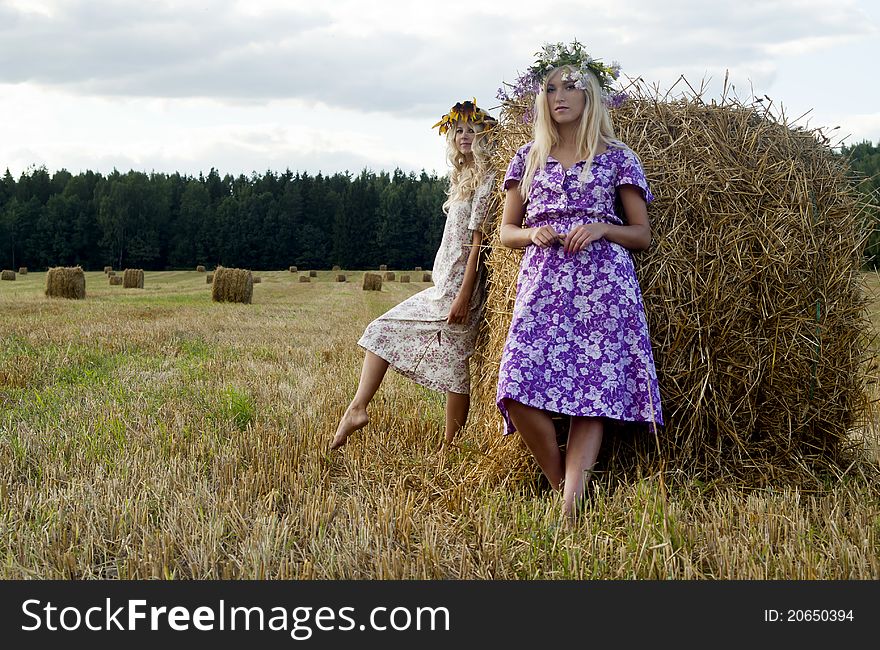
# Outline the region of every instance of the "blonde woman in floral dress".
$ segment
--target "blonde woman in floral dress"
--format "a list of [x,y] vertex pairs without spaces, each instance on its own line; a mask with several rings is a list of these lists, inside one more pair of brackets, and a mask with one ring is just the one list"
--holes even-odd
[[[630,251],[647,249],[652,241],[647,205],[653,198],[637,154],[616,138],[606,105],[616,100],[612,84],[618,69],[595,60],[576,41],[570,46],[546,45],[535,65],[519,80],[515,91],[535,93],[533,141],[520,148],[510,163],[503,183],[506,195],[499,239],[506,247],[524,249],[511,325],[501,357],[496,402],[506,422],[505,433],[519,432],[551,484],[563,493],[563,513],[570,522],[585,494],[586,485],[601,446],[606,420],[662,425],[660,393],[641,292]],[[564,453],[557,444],[552,414],[570,415],[569,435]]]
[[473,354],[484,297],[484,286],[479,257],[489,198],[494,188],[494,176],[489,167],[489,130],[497,122],[473,101],[458,102],[435,126],[447,140],[447,155],[451,168],[448,195],[443,207],[446,217],[444,233],[433,264],[433,286],[405,300],[369,324],[357,344],[366,350],[360,380],[355,395],[339,422],[330,449],[338,449],[345,444],[352,433],[366,426],[369,420],[367,408],[381,384],[388,367],[430,389],[446,393],[445,441],[450,444],[466,421],[470,405],[469,357]]

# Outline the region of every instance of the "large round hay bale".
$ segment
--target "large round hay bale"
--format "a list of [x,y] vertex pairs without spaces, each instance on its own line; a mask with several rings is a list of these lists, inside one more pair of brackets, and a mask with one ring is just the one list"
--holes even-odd
[[406,274],[401,274],[399,282],[404,283],[409,283],[410,281],[410,276]]
[[113,271],[112,266],[105,266],[103,270],[104,274],[108,274]]
[[316,278],[317,276],[317,271],[313,270],[310,270],[308,274],[310,278]]
[[419,272],[421,272],[423,270],[422,267],[418,266],[417,265],[414,269],[414,271]]
[[395,281],[396,277],[395,273],[391,271],[385,272],[384,277],[385,281]]
[[258,284],[262,282],[261,277],[259,276],[254,276],[253,278],[253,282],[254,284]]
[[5,280],[12,281],[16,280],[16,275],[15,271],[11,270],[3,270],[0,274],[0,279]]
[[212,302],[229,302],[250,304],[252,301],[254,278],[250,270],[235,268],[226,268],[218,266],[215,270],[212,286]]
[[122,285],[123,283],[123,278],[119,276],[109,276],[109,283],[111,286]]
[[289,272],[292,273],[297,273],[298,271],[297,265],[296,267],[295,265],[289,267]]
[[340,270],[340,266],[338,265],[333,265],[332,267],[332,271],[338,271]]
[[45,296],[53,298],[80,299],[85,299],[85,293],[86,283],[84,271],[80,266],[75,267],[57,267],[49,268],[46,278],[46,285]]
[[362,289],[365,290],[380,291],[382,287],[382,278],[381,274],[366,272],[363,277],[363,282]]
[[142,289],[144,286],[144,271],[141,269],[125,269],[123,275],[123,288],[135,288]]
[[[744,104],[728,97],[708,103],[693,95],[674,98],[639,83],[628,89],[631,99],[612,112],[617,136],[640,156],[655,199],[649,206],[653,238],[651,250],[633,253],[650,329],[666,425],[655,432],[640,427],[607,428],[620,435],[606,436],[599,464],[635,472],[658,469],[703,477],[736,476],[745,483],[760,484],[784,478],[813,481],[817,469],[844,463],[847,435],[863,418],[866,401],[862,364],[868,356],[869,325],[859,264],[866,234],[862,214],[863,201],[848,180],[847,162],[834,154],[821,131],[795,127],[769,113],[760,103]],[[505,249],[497,237],[504,194],[495,192],[487,268],[488,298],[474,362],[473,422],[488,447],[484,472],[507,475],[535,465],[516,437],[501,438],[502,420],[495,403],[499,361],[510,323],[522,250]],[[530,125],[523,120],[526,104],[504,104],[493,165],[501,178],[516,150],[531,139]]]
[[206,276],[206,284],[212,284],[214,275],[212,274],[214,273],[207,273]]
[[424,272],[422,278],[422,282],[431,282],[432,280],[432,274],[429,272]]
[[202,265],[198,265],[196,268],[196,271],[202,273],[206,272],[206,267]]
[[387,271],[387,265],[383,264],[379,266],[379,270],[385,272],[383,271]]
[[109,270],[107,273],[108,277],[111,277],[116,276],[116,272],[113,270]]
[[27,275],[28,273],[28,268],[26,267],[20,267],[18,271],[18,274],[21,275]]
[[302,283],[309,283],[310,281],[310,276],[304,275],[303,276],[299,276],[299,282]]
[[336,277],[336,282],[346,282],[346,275],[344,274],[337,274]]

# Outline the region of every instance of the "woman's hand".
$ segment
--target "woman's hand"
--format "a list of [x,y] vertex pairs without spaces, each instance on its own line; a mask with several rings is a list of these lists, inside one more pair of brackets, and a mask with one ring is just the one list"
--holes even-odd
[[583,250],[587,245],[604,237],[608,231],[608,224],[602,223],[590,223],[579,225],[570,230],[564,238],[563,247],[565,254],[573,253],[577,253]]
[[545,248],[553,245],[561,241],[563,236],[556,232],[552,226],[543,226],[531,229],[529,233],[529,238],[532,243],[542,248]]
[[459,293],[454,300],[447,318],[447,323],[449,324],[464,323],[467,318],[470,304],[470,296],[463,293]]

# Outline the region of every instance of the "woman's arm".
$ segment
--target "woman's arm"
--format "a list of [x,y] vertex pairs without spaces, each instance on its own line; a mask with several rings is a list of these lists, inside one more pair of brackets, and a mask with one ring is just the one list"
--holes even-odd
[[583,224],[574,228],[564,237],[564,252],[569,253],[577,253],[594,241],[604,238],[619,244],[630,250],[647,250],[651,243],[651,233],[647,211],[647,205],[640,189],[636,185],[621,185],[619,189],[621,201],[628,225],[621,226],[607,223],[599,223]]
[[503,245],[509,248],[523,248],[531,244],[535,244],[543,248],[554,244],[561,240],[560,235],[550,226],[542,226],[538,228],[521,228],[526,211],[525,204],[518,189],[519,183],[512,180],[507,187],[500,234],[500,239]]
[[447,319],[447,323],[462,323],[466,321],[477,276],[477,268],[482,240],[482,232],[474,229],[472,237],[472,242],[466,265],[464,277],[460,290],[454,300]]

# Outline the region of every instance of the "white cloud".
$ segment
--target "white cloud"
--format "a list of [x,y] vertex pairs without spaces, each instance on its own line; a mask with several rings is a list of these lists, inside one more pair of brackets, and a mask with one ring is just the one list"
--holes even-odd
[[[864,2],[829,0],[773,0],[720,3],[686,0],[657,3],[649,0],[512,2],[479,5],[461,0],[447,0],[441,4],[408,0],[260,1],[149,2],[117,0],[0,0],[0,112],[0,167],[17,167],[32,157],[57,167],[119,159],[155,167],[178,164],[181,171],[231,165],[230,170],[261,169],[287,161],[291,168],[389,166],[446,171],[441,145],[429,126],[457,100],[476,95],[482,107],[495,107],[494,90],[529,65],[541,42],[580,39],[598,58],[621,61],[625,73],[667,88],[683,74],[694,85],[707,78],[710,95],[718,95],[726,73],[740,97],[765,94],[799,112],[815,108],[815,116],[857,125],[871,139],[880,139],[880,128],[848,115],[868,115],[880,101],[877,90],[862,81],[858,61],[878,59],[876,8]],[[820,87],[813,79],[833,80],[834,93]]]

